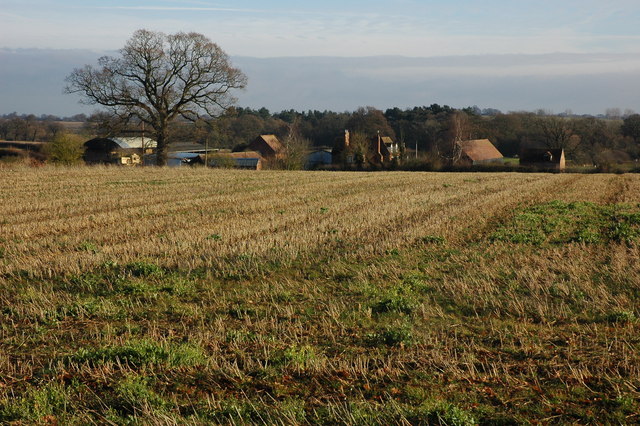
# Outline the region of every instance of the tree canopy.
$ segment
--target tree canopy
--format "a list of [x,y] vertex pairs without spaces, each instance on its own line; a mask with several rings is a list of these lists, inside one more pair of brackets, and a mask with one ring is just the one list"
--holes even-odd
[[630,137],[635,141],[638,142],[640,141],[640,114],[634,114],[625,118],[621,130],[623,135]]
[[193,122],[201,117],[215,117],[227,110],[236,100],[230,92],[234,89],[240,89],[246,86],[247,78],[240,70],[232,66],[226,53],[217,45],[200,33],[178,33],[170,35],[138,29],[119,52],[119,57],[106,56],[99,59],[97,68],[90,65],[74,70],[67,78],[67,93],[82,93],[85,103],[105,106],[121,118],[127,120],[138,120],[149,126],[158,144],[158,165],[165,165],[168,153],[169,125],[173,120],[179,117]]

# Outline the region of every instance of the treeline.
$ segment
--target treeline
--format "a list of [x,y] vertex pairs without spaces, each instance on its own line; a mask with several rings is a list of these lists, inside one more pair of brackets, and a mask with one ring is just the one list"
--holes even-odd
[[[406,109],[394,108],[382,111],[372,107],[362,107],[353,112],[303,111],[288,110],[274,113],[266,109],[235,108],[220,118],[195,122],[177,122],[173,124],[171,137],[173,141],[199,142],[213,148],[240,148],[260,134],[271,133],[285,138],[294,124],[298,133],[316,147],[332,147],[336,138],[343,134],[346,129],[369,136],[379,133],[394,138],[406,148],[407,155],[425,157],[445,150],[454,138],[471,139],[489,138],[505,156],[517,156],[522,147],[564,148],[568,159],[576,164],[598,164],[636,160],[640,154],[640,115],[630,113],[623,117],[576,116],[568,114],[554,115],[543,111],[502,113],[493,109],[481,110],[476,107],[457,109],[444,105],[434,104]],[[8,140],[45,141],[52,140],[58,132],[71,128],[66,122],[78,121],[82,123],[73,127],[74,132],[88,135],[113,135],[133,130],[131,124],[124,123],[105,113],[96,113],[90,116],[80,115],[65,119],[49,116],[18,115],[14,113],[0,117],[0,139]]]
[[290,110],[273,113],[265,108],[258,109],[238,108],[219,118],[206,123],[177,123],[174,127],[173,139],[195,141],[214,147],[227,148],[241,147],[261,133],[272,133],[284,138],[294,122],[297,131],[315,147],[332,147],[335,140],[347,130],[369,136],[380,135],[392,137],[406,148],[407,155],[425,158],[447,150],[454,138],[471,139],[490,139],[507,158],[517,156],[523,147],[563,148],[569,160],[576,164],[601,164],[631,161],[640,157],[640,115],[632,114],[625,117],[613,118],[588,116],[554,115],[543,111],[501,113],[496,110],[480,110],[474,107],[457,109],[444,105],[433,104],[409,109],[392,108],[382,111],[372,107],[363,107],[351,112],[315,111],[300,111]]
[[43,115],[37,116],[33,114],[18,114],[14,112],[0,116],[0,140],[10,141],[47,142],[53,140],[57,134],[72,129],[75,133],[78,128],[78,124],[87,123],[88,117],[84,114],[80,114],[69,117],[62,118],[54,115]]
[[390,136],[404,145],[409,155],[426,156],[446,150],[453,139],[490,139],[505,156],[517,156],[523,147],[564,148],[569,160],[577,164],[600,164],[610,162],[622,162],[637,159],[640,154],[640,115],[634,114],[618,118],[595,117],[591,116],[553,115],[543,111],[501,113],[496,110],[480,110],[474,107],[459,110],[445,105],[434,104],[410,109],[393,108],[383,111],[370,107],[364,107],[352,112],[312,111],[300,112],[293,110],[272,113],[264,108],[257,110],[240,108],[212,122],[210,126],[195,126],[180,124],[176,125],[176,137],[229,148],[248,142],[260,133],[272,133],[282,136],[286,134],[292,123],[296,123],[297,130],[316,147],[332,147],[336,138],[343,134],[345,129],[370,136],[379,133],[384,136]]

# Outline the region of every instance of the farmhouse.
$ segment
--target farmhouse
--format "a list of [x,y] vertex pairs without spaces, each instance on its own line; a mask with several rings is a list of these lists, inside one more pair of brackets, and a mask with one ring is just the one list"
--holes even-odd
[[380,165],[384,163],[388,163],[399,155],[399,146],[389,136],[381,136],[378,134],[370,139],[369,158],[370,163]]
[[394,142],[392,138],[386,136],[376,135],[366,141],[365,146],[356,146],[356,142],[352,140],[349,130],[345,130],[344,136],[340,137],[336,139],[332,153],[334,163],[338,163],[355,164],[359,162],[366,162],[376,165],[381,165],[390,161],[399,156],[400,151],[398,144]]
[[478,139],[474,140],[468,140],[459,142],[461,153],[460,158],[457,162],[458,165],[476,165],[496,163],[501,163],[504,161],[504,157],[488,139]]
[[544,170],[548,170],[563,171],[566,166],[564,150],[560,149],[532,148],[522,148],[520,155],[520,165],[522,166]]
[[284,148],[282,144],[275,135],[260,135],[253,141],[248,145],[247,149],[251,151],[257,151],[263,159],[281,158],[284,154]]
[[130,165],[136,165],[142,163],[143,156],[154,154],[158,143],[152,139],[144,137],[112,137],[110,138],[94,138],[84,143],[85,151],[83,158],[87,164],[107,164]]

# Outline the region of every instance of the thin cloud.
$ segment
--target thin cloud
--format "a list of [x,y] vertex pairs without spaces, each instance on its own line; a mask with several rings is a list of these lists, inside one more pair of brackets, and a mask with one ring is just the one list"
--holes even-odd
[[104,6],[102,7],[96,7],[96,9],[107,10],[123,10],[146,11],[201,11],[224,12],[247,13],[267,13],[266,11],[257,9],[241,9],[231,8],[209,7],[182,7],[154,6]]

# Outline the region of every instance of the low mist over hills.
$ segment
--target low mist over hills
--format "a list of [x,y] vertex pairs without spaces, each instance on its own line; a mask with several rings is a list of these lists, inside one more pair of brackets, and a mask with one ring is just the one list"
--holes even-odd
[[[640,86],[636,84],[640,69],[640,55],[604,54],[551,54],[547,55],[500,55],[415,58],[388,56],[352,58],[326,57],[299,57],[277,58],[234,57],[233,62],[249,76],[249,84],[246,90],[238,93],[240,105],[254,108],[265,107],[273,111],[288,109],[305,110],[312,109],[342,111],[368,105],[383,109],[396,106],[401,108],[437,103],[460,107],[476,105],[482,108],[496,108],[503,111],[545,109],[559,112],[570,110],[578,114],[599,114],[611,107],[640,110]],[[98,56],[115,53],[83,50],[0,49],[0,114],[14,112],[68,116],[81,112],[90,113],[95,107],[78,104],[78,97],[63,94],[64,79],[74,68],[96,63]]]

